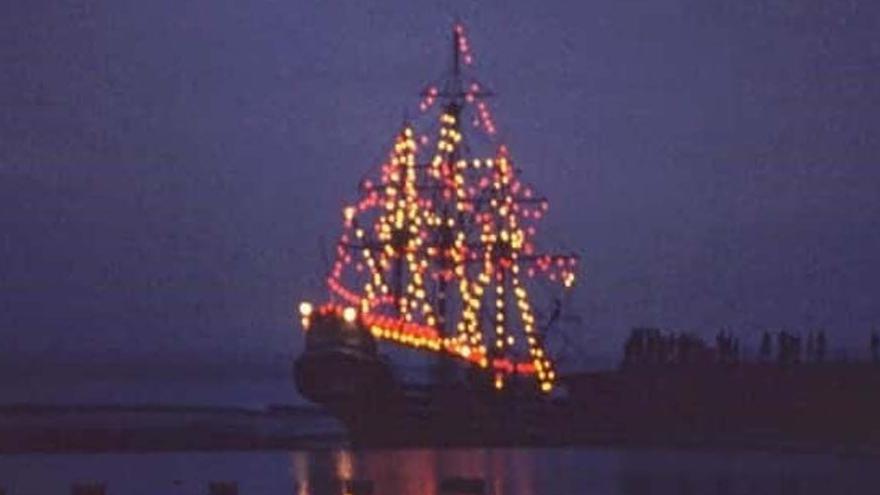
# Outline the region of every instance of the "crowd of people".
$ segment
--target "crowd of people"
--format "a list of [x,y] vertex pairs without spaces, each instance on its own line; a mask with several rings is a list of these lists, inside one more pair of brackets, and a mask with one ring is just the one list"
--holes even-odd
[[[803,343],[803,337],[799,334],[793,334],[785,331],[781,331],[776,334],[776,341],[775,360],[780,364],[797,364],[805,361],[819,363],[825,361],[827,353],[827,342],[824,331],[812,332],[808,334],[805,347]],[[760,361],[769,362],[773,360],[773,336],[766,330],[763,335],[760,350]]]
[[[718,350],[707,345],[705,341],[698,336],[685,332],[665,332],[655,328],[637,328],[632,331],[624,346],[624,365],[647,364],[657,365],[662,364],[687,364],[711,362],[715,360]],[[723,332],[719,336],[719,342],[723,341],[725,360],[735,361],[738,357],[739,349],[739,340]]]
[[[740,339],[724,329],[716,335],[714,347],[710,346],[700,337],[692,333],[664,331],[656,328],[634,328],[624,344],[623,365],[648,365],[714,363],[729,364],[738,363],[742,358]],[[772,333],[768,331],[763,332],[757,358],[761,362],[768,363],[775,362],[781,365],[790,365],[804,363],[822,363],[828,359],[828,342],[824,331],[810,331],[805,338],[801,334],[782,331]],[[870,336],[869,348],[872,362],[880,367],[880,334],[872,332]]]

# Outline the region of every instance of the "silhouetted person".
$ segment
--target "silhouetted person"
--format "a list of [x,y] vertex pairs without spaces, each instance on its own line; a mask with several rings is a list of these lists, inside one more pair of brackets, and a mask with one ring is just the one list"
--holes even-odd
[[655,362],[657,353],[657,340],[656,336],[653,331],[646,337],[646,344],[645,348],[646,360],[647,363],[652,364]]
[[554,322],[559,318],[561,313],[562,303],[561,299],[557,298],[554,302],[554,307],[548,321],[551,322],[547,324],[548,329],[552,324]]
[[880,364],[880,337],[876,332],[872,332],[870,343],[872,361],[875,365]]
[[671,345],[670,341],[671,337],[666,335],[661,335],[658,339],[658,359],[659,363],[666,365],[669,361]]
[[723,359],[724,363],[731,363],[736,361],[736,355],[737,350],[735,346],[737,339],[732,336],[730,332],[724,332],[721,336],[721,343]]
[[827,344],[825,336],[824,331],[819,331],[816,340],[816,361],[820,363],[824,361],[826,354],[827,348]]
[[769,332],[765,331],[763,334],[761,346],[760,351],[760,357],[763,362],[768,362],[772,354],[772,341]]
[[815,360],[815,336],[813,331],[810,331],[807,338],[806,347],[806,361],[811,362]]
[[690,353],[691,343],[688,335],[684,334],[679,334],[679,354],[681,363],[685,363],[689,362],[690,358]]
[[645,346],[646,330],[641,328],[636,328],[631,330],[630,334],[624,345],[624,363],[630,365],[637,365],[644,364],[645,354]]
[[645,350],[645,332],[642,330],[638,330],[636,334],[633,336],[634,340],[634,359],[636,363],[641,363],[644,358]]
[[785,364],[787,360],[789,352],[789,339],[788,334],[784,331],[782,331],[777,334],[777,360],[778,364]]
[[635,331],[633,330],[627,338],[624,344],[624,364],[632,364],[635,357]]

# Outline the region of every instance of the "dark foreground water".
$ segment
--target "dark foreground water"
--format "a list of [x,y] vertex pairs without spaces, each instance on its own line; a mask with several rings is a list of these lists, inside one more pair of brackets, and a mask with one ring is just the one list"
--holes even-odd
[[373,495],[441,495],[440,482],[452,476],[484,478],[487,494],[534,495],[633,495],[700,494],[721,495],[744,494],[880,494],[880,458],[839,455],[615,449],[505,449],[353,451],[343,449],[325,451],[114,454],[25,454],[0,457],[0,485],[8,495],[29,494],[39,495],[70,494],[72,484],[96,482],[105,484],[107,495],[208,494],[210,482],[236,482],[239,495],[263,495],[286,494],[316,495],[345,493],[345,485],[338,480],[372,480]]

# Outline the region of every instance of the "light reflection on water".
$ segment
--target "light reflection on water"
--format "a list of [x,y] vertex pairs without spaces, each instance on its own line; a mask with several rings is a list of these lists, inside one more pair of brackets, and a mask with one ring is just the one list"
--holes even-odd
[[873,457],[842,457],[833,455],[655,450],[597,449],[426,449],[355,451],[340,449],[318,451],[276,452],[240,452],[120,454],[35,454],[0,456],[0,485],[9,494],[69,494],[71,483],[96,481],[107,484],[107,495],[191,495],[208,493],[208,483],[215,481],[236,481],[241,495],[257,494],[338,495],[346,493],[346,480],[370,480],[374,495],[446,495],[440,488],[442,480],[452,477],[482,479],[489,495],[669,495],[674,494],[745,495],[880,494],[880,459]]
[[[452,477],[484,479],[487,495],[568,495],[572,494],[627,495],[707,494],[711,495],[760,494],[798,495],[848,493],[880,494],[880,474],[872,466],[880,460],[876,458],[839,457],[834,455],[656,450],[591,449],[507,449],[421,450],[292,453],[295,479],[307,480],[308,486],[300,485],[300,495],[317,495],[346,493],[339,480],[372,480],[374,493],[390,495],[444,495],[438,488],[442,480]],[[304,465],[309,466],[305,473],[297,470]]]

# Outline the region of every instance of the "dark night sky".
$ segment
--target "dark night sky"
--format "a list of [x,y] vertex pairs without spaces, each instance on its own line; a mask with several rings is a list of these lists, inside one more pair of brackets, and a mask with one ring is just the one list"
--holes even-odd
[[590,352],[614,356],[629,327],[644,324],[712,332],[726,324],[751,342],[763,327],[826,328],[834,344],[863,347],[871,326],[880,326],[880,138],[880,9],[874,1],[762,0],[600,0],[589,2],[346,2],[135,0],[58,2],[11,0],[0,11],[0,350],[39,364],[63,355],[131,357],[281,355],[297,352],[301,338],[292,325],[297,300],[322,296],[320,243],[328,244],[340,232],[340,207],[354,197],[356,180],[383,156],[406,108],[416,109],[418,90],[444,68],[450,21],[457,13],[468,26],[480,76],[502,96],[495,103],[496,121],[528,181],[552,199],[546,241],[580,250],[586,266],[573,308],[585,319],[580,334]]

